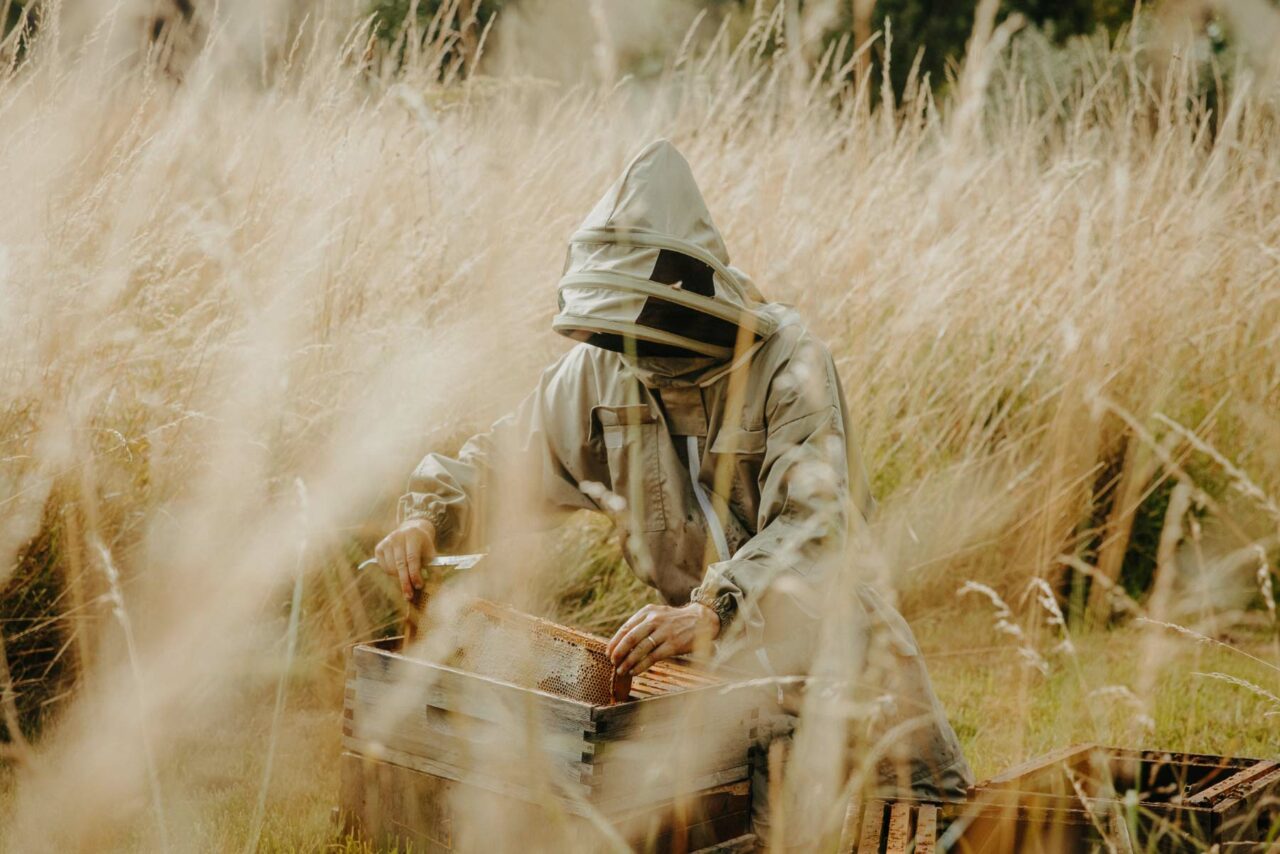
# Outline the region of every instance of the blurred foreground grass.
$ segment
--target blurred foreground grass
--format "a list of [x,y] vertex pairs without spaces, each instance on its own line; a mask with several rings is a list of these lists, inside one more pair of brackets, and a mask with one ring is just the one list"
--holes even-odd
[[[1274,756],[1276,728],[1265,701],[1244,690],[1196,676],[1195,672],[1222,672],[1266,684],[1265,668],[1223,648],[1186,641],[1164,646],[1165,662],[1148,726],[1142,722],[1136,709],[1107,687],[1141,683],[1147,629],[1134,626],[1077,637],[1075,654],[1053,658],[1048,677],[1025,666],[1015,647],[992,630],[988,616],[976,610],[914,621],[937,689],[953,720],[978,779],[985,779],[1014,764],[1062,746],[1082,742],[1244,756]],[[263,852],[362,851],[360,844],[338,838],[330,814],[337,801],[341,711],[329,698],[303,684],[295,690],[277,748],[277,762],[259,848]],[[181,843],[189,850],[218,851],[243,850],[250,832],[270,724],[270,703],[262,702],[251,715],[222,720],[178,748],[163,772],[183,780],[192,799],[169,807],[182,813],[192,838]],[[1274,655],[1274,648],[1258,639],[1235,638],[1241,648],[1262,655]],[[0,804],[7,809],[11,778],[0,776]],[[113,842],[130,849],[132,840],[117,839]]]

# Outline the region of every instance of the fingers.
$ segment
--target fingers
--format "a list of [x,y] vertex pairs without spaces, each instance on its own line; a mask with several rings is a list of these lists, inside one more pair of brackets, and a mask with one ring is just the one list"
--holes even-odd
[[406,600],[411,600],[413,596],[413,587],[409,575],[404,541],[403,537],[395,537],[392,541],[389,548],[393,564],[399,577],[401,589]]
[[630,630],[623,626],[625,633],[616,643],[610,659],[620,673],[625,673],[626,660],[634,654],[638,645],[656,629],[655,623],[656,615],[652,613],[643,615],[631,625]]
[[637,626],[629,635],[635,634],[635,639],[618,670],[623,674],[631,673],[640,662],[652,654],[663,645],[672,634],[671,626],[664,624],[657,624],[653,621],[646,621]]
[[642,621],[649,614],[649,606],[645,606],[628,618],[620,628],[615,633],[607,646],[606,650],[612,659],[617,646],[628,633],[632,629]]
[[423,582],[421,573],[423,536],[416,532],[407,532],[405,539],[405,551],[408,576],[413,588],[422,590]]
[[401,590],[407,600],[413,600],[415,589],[422,589],[424,585],[423,568],[435,555],[434,544],[431,529],[424,530],[419,522],[399,528],[388,535],[375,547],[375,556],[383,571],[390,575],[398,577]]
[[617,665],[625,653],[619,654],[618,648],[620,643],[628,634],[634,628],[651,614],[655,608],[651,605],[646,605],[630,617],[615,633],[606,647],[606,651],[610,658],[611,662]]

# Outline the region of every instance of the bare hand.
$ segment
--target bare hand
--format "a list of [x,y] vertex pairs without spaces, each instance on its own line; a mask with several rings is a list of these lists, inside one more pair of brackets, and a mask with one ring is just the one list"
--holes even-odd
[[705,648],[720,632],[720,620],[714,610],[700,603],[695,602],[679,607],[647,605],[626,621],[609,642],[607,651],[611,661],[620,675],[643,673],[657,662],[691,653],[700,648]]
[[379,564],[388,575],[398,576],[401,588],[406,600],[413,600],[414,590],[423,588],[422,568],[436,555],[434,525],[423,519],[413,519],[405,522],[383,539],[375,548],[375,555]]

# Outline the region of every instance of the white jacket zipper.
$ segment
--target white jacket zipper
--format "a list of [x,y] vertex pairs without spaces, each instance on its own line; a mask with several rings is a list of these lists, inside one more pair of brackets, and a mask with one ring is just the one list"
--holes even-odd
[[720,561],[727,561],[730,557],[726,536],[721,522],[699,480],[700,456],[696,436],[686,436],[688,463],[694,494],[706,521],[707,527],[714,542]]

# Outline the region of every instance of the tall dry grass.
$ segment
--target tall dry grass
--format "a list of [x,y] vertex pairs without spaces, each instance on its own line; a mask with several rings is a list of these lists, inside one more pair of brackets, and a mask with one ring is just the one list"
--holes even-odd
[[[430,48],[393,75],[346,3],[314,9],[297,31],[234,4],[155,62],[139,55],[135,11],[109,4],[69,6],[0,81],[0,375],[0,583],[44,530],[68,659],[79,676],[74,695],[36,745],[16,736],[7,699],[8,749],[18,766],[5,821],[15,851],[44,845],[190,847],[209,780],[210,740],[299,684],[332,703],[341,643],[376,631],[392,611],[384,592],[350,574],[353,559],[387,523],[389,503],[424,450],[449,447],[514,404],[564,343],[549,331],[566,238],[635,148],[665,134],[687,154],[735,259],[773,300],[795,303],[836,354],[860,440],[884,510],[877,529],[886,583],[900,591],[908,616],[985,608],[955,594],[967,579],[992,585],[1026,614],[1030,644],[1058,642],[1061,622],[1044,621],[1030,578],[1062,584],[1066,571],[1115,579],[1138,511],[1163,480],[1183,485],[1157,553],[1157,605],[1133,604],[1157,620],[1200,622],[1255,605],[1280,529],[1280,157],[1276,77],[1243,61],[1218,83],[1193,54],[1145,29],[1113,46],[1100,37],[1057,51],[1038,35],[980,18],[962,74],[935,95],[916,85],[897,103],[854,57],[836,63],[768,49],[787,16],[763,10],[745,33],[702,34],[683,46],[657,78],[562,85],[506,73],[440,86]],[[506,573],[477,582],[486,592],[530,605],[555,597],[558,568],[509,559]],[[560,605],[603,629],[635,599],[600,597],[578,579],[579,597]],[[1157,692],[1162,652],[1155,632],[1138,703]],[[495,39],[490,69],[520,69],[521,57]],[[1114,603],[1094,592],[1092,610],[1104,617]],[[264,754],[279,732],[268,724],[259,740]],[[572,537],[561,555],[593,554]],[[244,786],[271,785],[257,765]]]

